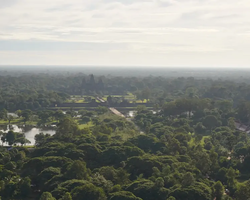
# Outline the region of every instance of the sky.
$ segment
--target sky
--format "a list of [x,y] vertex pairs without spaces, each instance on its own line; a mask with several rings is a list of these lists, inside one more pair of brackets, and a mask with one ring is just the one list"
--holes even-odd
[[244,0],[0,0],[0,65],[80,65],[127,66],[198,67],[250,67],[250,0]]

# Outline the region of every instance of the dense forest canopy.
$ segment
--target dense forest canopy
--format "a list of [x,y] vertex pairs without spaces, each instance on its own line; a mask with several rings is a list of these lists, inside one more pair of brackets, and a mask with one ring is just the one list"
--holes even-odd
[[146,99],[151,102],[157,104],[168,101],[168,102],[179,98],[209,98],[215,100],[228,100],[233,102],[234,107],[238,105],[242,102],[250,100],[250,82],[239,79],[238,81],[231,80],[207,78],[205,79],[190,77],[167,78],[162,76],[136,77],[96,76],[92,75],[71,75],[67,76],[38,74],[33,75],[9,76],[2,76],[0,79],[0,102],[1,108],[14,111],[20,109],[39,109],[49,107],[54,104],[59,104],[64,102],[71,95],[92,95],[96,96],[109,95],[126,95],[127,93],[131,93],[136,96],[138,100],[142,100]]
[[[8,125],[10,129],[0,132],[3,145],[0,149],[0,195],[3,200],[29,199],[48,200],[78,200],[82,199],[95,200],[226,200],[234,199],[245,200],[250,197],[250,81],[244,79],[191,76],[123,76],[87,74],[82,73],[74,74],[46,74],[38,73],[28,74],[12,72],[8,75],[0,75],[0,124]],[[55,135],[41,133],[35,136],[35,145],[29,146],[25,134],[11,129],[12,124],[18,124],[24,127],[28,125],[39,127],[55,127]],[[112,105],[122,112],[117,114],[109,109]],[[127,111],[134,111],[134,115],[130,117]],[[94,98],[100,104],[91,104]],[[76,104],[88,106],[75,108]],[[68,107],[57,107],[65,103]]]

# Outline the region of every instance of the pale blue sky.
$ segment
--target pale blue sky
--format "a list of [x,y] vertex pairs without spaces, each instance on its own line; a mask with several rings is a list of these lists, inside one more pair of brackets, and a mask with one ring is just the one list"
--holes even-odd
[[249,67],[250,59],[250,0],[244,0],[125,0],[4,0],[0,0],[0,65],[6,64],[17,65],[33,64],[40,65],[108,65],[117,66],[121,65],[172,66],[184,66],[239,67]]

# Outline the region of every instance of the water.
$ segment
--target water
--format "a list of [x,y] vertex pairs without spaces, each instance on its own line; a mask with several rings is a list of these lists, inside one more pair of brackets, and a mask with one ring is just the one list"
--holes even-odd
[[1,126],[0,127],[0,131],[5,132],[5,133],[9,131],[9,130],[13,130],[15,132],[24,133],[26,137],[31,143],[28,145],[34,145],[35,143],[35,135],[36,135],[43,132],[44,133],[46,134],[47,132],[49,135],[53,135],[57,132],[51,128],[40,128],[29,126],[20,126],[14,125],[6,126],[8,125],[3,125]]
[[137,111],[129,111],[128,114],[128,116],[132,118],[133,117],[135,116],[136,112]]
[[14,118],[18,118],[18,115],[14,113],[7,113],[8,116],[13,116]]
[[[133,110],[131,112],[130,110],[127,114],[127,116],[132,118],[135,117],[135,116],[137,112],[138,111]],[[150,110],[153,114],[157,114],[159,111]]]

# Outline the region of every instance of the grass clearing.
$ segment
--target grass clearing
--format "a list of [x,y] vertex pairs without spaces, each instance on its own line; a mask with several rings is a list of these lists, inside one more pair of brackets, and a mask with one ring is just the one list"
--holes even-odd
[[192,137],[190,141],[188,142],[189,146],[195,146],[195,138]]
[[132,96],[135,97],[133,96],[135,95],[130,92],[128,92],[127,94],[128,96]]
[[[17,123],[20,123],[21,119],[16,118],[12,120],[11,120],[10,124]],[[0,120],[0,125],[2,125],[9,124],[9,121],[7,120],[2,120],[4,119]]]
[[89,95],[71,95],[70,98],[65,101],[65,103],[88,103],[88,101],[86,101],[87,98],[96,99],[96,101],[97,101],[96,97]]
[[136,103],[147,103],[147,100],[145,98],[143,101],[139,100],[136,100]]
[[77,107],[71,106],[73,107],[51,107],[48,109],[53,110],[61,110],[65,111],[73,109],[74,110],[80,110],[84,109],[91,110],[96,110],[97,107]]
[[70,98],[78,98],[91,97],[89,95],[70,95]]
[[123,98],[129,100],[136,100],[135,96],[131,93],[130,93],[126,95],[104,95],[103,98],[103,99],[107,99],[108,96],[110,96],[115,98],[115,97],[119,98]]
[[70,99],[65,102],[67,103],[86,103],[84,99],[74,100]]
[[[200,143],[203,147],[205,144],[204,140],[206,140],[204,139],[211,137],[209,136],[203,136],[201,140],[200,139]],[[195,139],[193,136],[189,142],[189,146],[194,146],[195,144]],[[194,134],[190,134],[193,135],[194,137]]]
[[83,99],[81,100],[76,101],[76,103],[85,103],[85,100]]
[[10,122],[10,124],[8,120],[0,120],[0,125],[9,125],[7,124],[15,125],[19,125],[23,124],[30,125],[37,125],[37,121],[30,120],[26,122],[23,121],[23,118],[15,118]]
[[202,140],[201,141],[201,145],[204,146],[205,144],[204,140],[207,138],[211,137],[209,136],[203,136]]
[[81,120],[77,120],[79,129],[80,129],[88,128],[93,126],[95,125],[91,122],[85,123],[86,124],[81,123]]
[[[131,103],[135,103],[133,102],[140,103],[147,103],[147,100],[146,99],[142,101],[136,98],[136,96],[131,93],[127,93],[126,95],[120,95],[116,94],[110,95],[106,95],[102,96],[102,99],[106,101],[108,100],[106,99],[110,96],[114,98],[123,98],[130,102]],[[70,99],[67,100],[66,103],[86,103],[88,102],[84,99],[87,97],[89,97],[93,99],[96,99],[96,102],[100,103],[99,102],[96,98],[96,97],[88,95],[72,95],[71,94]]]

